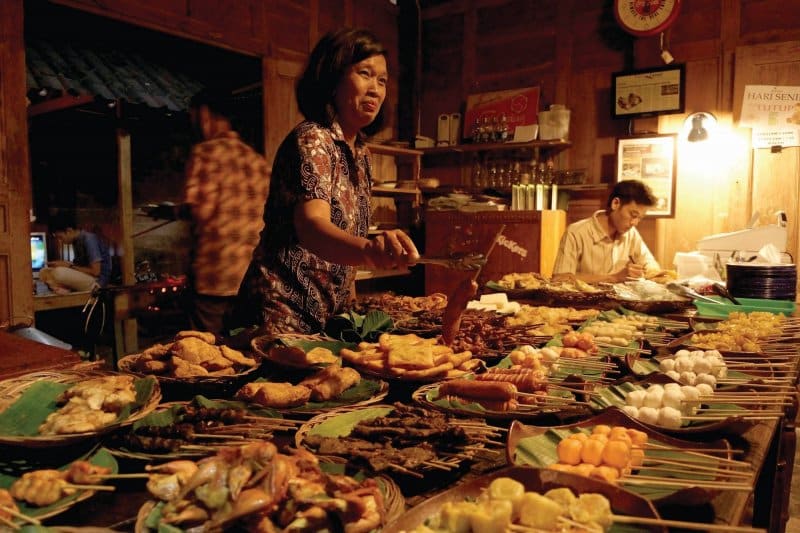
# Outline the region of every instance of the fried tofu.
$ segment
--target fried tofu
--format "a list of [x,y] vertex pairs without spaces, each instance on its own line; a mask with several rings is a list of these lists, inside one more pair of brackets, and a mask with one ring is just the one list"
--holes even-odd
[[144,350],[141,355],[141,357],[146,359],[153,360],[162,360],[168,358],[170,354],[172,343],[165,344],[157,343]]
[[180,378],[185,377],[208,376],[208,370],[202,366],[187,361],[174,355],[170,360],[172,364],[172,376]]
[[227,359],[234,363],[244,366],[252,367],[257,365],[257,361],[255,359],[246,357],[242,352],[236,350],[224,345],[219,346],[222,357]]
[[265,382],[252,382],[244,385],[235,395],[236,399],[258,404],[266,407],[275,408],[289,408],[303,405],[308,402],[312,391],[309,388],[285,382],[281,383]]
[[218,357],[222,357],[217,346],[211,345],[196,337],[187,337],[174,342],[171,350],[173,358],[177,357],[190,363],[199,365]]

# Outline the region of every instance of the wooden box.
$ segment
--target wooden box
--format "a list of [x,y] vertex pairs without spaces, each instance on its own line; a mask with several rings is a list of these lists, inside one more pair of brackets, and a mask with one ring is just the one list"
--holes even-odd
[[[534,211],[486,211],[474,213],[464,213],[456,210],[440,211],[428,210],[425,215],[426,231],[426,255],[440,257],[473,252],[486,253],[499,229],[505,224],[504,232],[490,255],[477,280],[481,287],[488,281],[496,281],[505,274],[515,272],[538,272],[546,276],[551,275],[560,240],[566,225],[566,212],[562,210]],[[450,294],[461,281],[469,277],[473,273],[450,270],[437,266],[425,265],[425,294],[436,292]]]

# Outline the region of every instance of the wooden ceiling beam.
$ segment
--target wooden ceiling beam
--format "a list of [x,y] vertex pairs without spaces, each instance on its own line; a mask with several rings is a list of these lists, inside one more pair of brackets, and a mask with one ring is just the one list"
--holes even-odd
[[77,96],[67,94],[51,99],[45,100],[29,106],[27,112],[29,117],[35,116],[51,112],[70,108],[94,102],[95,96],[86,94]]

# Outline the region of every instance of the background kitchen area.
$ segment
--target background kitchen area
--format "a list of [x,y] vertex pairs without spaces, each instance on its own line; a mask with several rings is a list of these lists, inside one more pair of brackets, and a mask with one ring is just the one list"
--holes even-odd
[[[658,216],[646,217],[637,228],[663,268],[675,269],[674,259],[696,250],[702,238],[751,228],[780,226],[781,251],[794,260],[800,252],[800,150],[795,119],[780,123],[791,131],[767,139],[770,109],[744,105],[754,92],[784,87],[787,101],[800,85],[800,3],[775,0],[682,0],[658,4],[681,7],[654,29],[627,32],[614,12],[624,0],[202,0],[5,0],[0,3],[0,287],[0,331],[32,326],[79,347],[85,342],[81,312],[89,295],[38,293],[27,244],[32,233],[48,233],[47,220],[58,208],[76,211],[79,222],[106,236],[112,245],[115,267],[105,336],[98,341],[117,359],[186,327],[177,301],[188,266],[188,232],[184,222],[163,223],[145,216],[142,205],[179,201],[190,140],[187,99],[198,88],[223,77],[233,84],[246,121],[238,126],[244,138],[272,163],[281,140],[300,119],[293,92],[311,48],[325,32],[343,26],[367,26],[388,46],[390,126],[372,139],[375,171],[373,217],[376,228],[407,228],[421,250],[433,255],[464,251],[506,227],[505,244],[483,271],[482,283],[516,270],[550,275],[560,236],[566,226],[602,208],[611,186],[635,168],[620,163],[627,141],[672,142],[668,166],[638,170],[640,176],[669,174]],[[520,95],[535,99],[535,112],[568,110],[568,128],[552,136],[539,134],[516,145],[504,142],[500,118],[490,140],[474,132],[470,112],[483,103],[507,105]],[[452,292],[460,278],[434,266],[395,271],[361,271],[356,287],[364,294],[390,290],[415,296]],[[619,72],[647,76],[664,72],[678,73],[679,106],[640,114],[636,94],[619,95]],[[538,171],[559,188],[551,209],[512,209],[514,185],[537,180]],[[702,113],[710,134],[702,143],[691,137],[692,113]],[[31,369],[31,361],[4,361],[0,367],[15,372]],[[463,205],[466,197],[471,203],[461,210],[425,209],[437,205]],[[771,530],[785,526],[786,515],[769,518]],[[443,115],[456,131],[440,130]],[[96,66],[114,67],[108,78]],[[727,243],[724,250],[753,246]],[[782,429],[793,434],[793,420]]]

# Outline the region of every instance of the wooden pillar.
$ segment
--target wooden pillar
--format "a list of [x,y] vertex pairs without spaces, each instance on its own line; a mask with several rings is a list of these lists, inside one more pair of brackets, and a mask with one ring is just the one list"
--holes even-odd
[[[117,127],[116,134],[118,153],[118,197],[119,219],[118,223],[121,230],[120,245],[122,252],[120,259],[122,279],[122,285],[129,286],[135,284],[134,265],[133,228],[132,181],[131,158],[131,142],[130,133],[122,127]],[[135,319],[125,318],[129,306],[127,293],[122,293],[114,299],[115,314],[115,334],[116,354],[122,355],[138,351],[137,324]],[[122,106],[118,102],[117,109]],[[123,319],[117,321],[118,316]]]
[[30,325],[33,321],[33,305],[32,276],[28,238],[30,229],[29,214],[31,206],[31,190],[29,166],[28,132],[26,110],[25,49],[23,33],[24,0],[1,0],[0,5],[0,97],[0,328],[23,324]]

